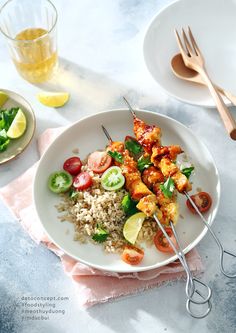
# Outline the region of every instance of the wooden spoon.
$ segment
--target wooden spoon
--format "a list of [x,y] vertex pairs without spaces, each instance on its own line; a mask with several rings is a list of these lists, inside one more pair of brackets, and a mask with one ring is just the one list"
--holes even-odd
[[[181,54],[179,53],[174,56],[171,61],[171,67],[174,74],[179,78],[188,81],[204,85],[206,85],[205,81],[204,81],[199,73],[194,70],[187,67],[185,65]],[[236,96],[235,96],[229,92],[226,91],[222,88],[214,84],[215,87],[219,92],[225,96],[236,106]]]

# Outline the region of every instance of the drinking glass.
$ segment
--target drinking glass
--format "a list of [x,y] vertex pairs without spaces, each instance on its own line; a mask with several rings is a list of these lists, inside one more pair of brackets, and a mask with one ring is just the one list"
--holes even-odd
[[12,59],[20,75],[29,82],[36,83],[47,81],[53,74],[57,66],[58,59],[57,50],[56,30],[57,20],[57,12],[55,7],[50,0],[9,0],[0,8],[0,29],[7,41]]

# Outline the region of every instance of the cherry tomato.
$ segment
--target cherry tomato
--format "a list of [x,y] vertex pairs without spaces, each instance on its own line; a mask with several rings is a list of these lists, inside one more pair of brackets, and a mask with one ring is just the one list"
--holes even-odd
[[[160,229],[159,229],[154,237],[154,243],[157,249],[162,252],[168,253],[172,253],[174,252],[171,246],[168,241]],[[174,236],[171,227],[165,227],[165,230],[167,234],[170,238],[174,244],[176,247],[177,245],[177,244]]]
[[[212,204],[212,200],[210,195],[206,192],[200,192],[196,194],[189,197],[191,197],[191,198],[194,202],[197,207],[198,207],[199,211],[203,213],[208,211],[210,208]],[[188,199],[186,202],[187,206],[192,213],[196,214],[196,212],[194,208]]]
[[87,172],[81,172],[74,178],[73,185],[77,190],[83,190],[89,188],[92,184],[92,179],[89,173]]
[[108,155],[105,151],[96,151],[89,155],[88,160],[88,165],[89,169],[98,174],[102,173],[111,166],[112,161],[112,157]]
[[63,169],[72,175],[76,175],[80,173],[82,165],[82,163],[79,157],[70,157],[65,161],[63,165]]
[[142,260],[144,256],[144,251],[132,245],[126,245],[122,254],[122,260],[131,265],[138,265]]

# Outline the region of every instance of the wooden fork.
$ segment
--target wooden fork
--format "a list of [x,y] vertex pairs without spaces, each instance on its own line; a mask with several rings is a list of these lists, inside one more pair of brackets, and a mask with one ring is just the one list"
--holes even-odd
[[215,88],[214,85],[208,75],[204,65],[204,59],[200,50],[195,40],[191,31],[190,27],[188,27],[188,31],[189,39],[187,36],[183,28],[182,30],[183,42],[182,42],[178,32],[175,28],[175,33],[177,40],[178,45],[185,64],[188,67],[198,72],[202,77],[206,83],[216,104],[216,106],[220,114],[221,118],[228,133],[233,140],[236,140],[236,124],[235,120],[230,113],[224,102],[222,98]]

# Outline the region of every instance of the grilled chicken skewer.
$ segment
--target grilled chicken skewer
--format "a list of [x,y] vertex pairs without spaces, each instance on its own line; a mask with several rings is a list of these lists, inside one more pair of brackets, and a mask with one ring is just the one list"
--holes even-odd
[[[169,176],[174,180],[176,187],[179,192],[184,194],[194,208],[196,212],[199,216],[204,224],[210,232],[219,248],[220,252],[220,270],[226,277],[231,278],[236,278],[236,274],[235,270],[230,272],[226,270],[225,265],[225,256],[231,257],[231,259],[236,258],[236,254],[230,251],[224,249],[224,247],[219,239],[213,230],[209,225],[207,221],[201,213],[195,203],[189,195],[188,193],[192,188],[192,187],[185,175],[182,174],[170,160],[169,158],[163,157],[158,165],[161,169],[164,175]],[[134,122],[134,131],[137,139],[140,138],[145,137],[145,123],[139,120],[136,115],[134,111],[128,101],[124,97],[124,99],[130,110],[133,116]],[[157,160],[156,156],[158,156],[158,149],[159,149],[157,140],[154,137],[153,143],[145,142],[144,150],[148,143],[152,148],[152,153],[151,160],[155,166],[158,164],[154,162]],[[147,140],[152,139],[152,135],[149,133]],[[141,122],[141,129],[137,127]]]
[[[157,200],[155,195],[148,189],[146,185],[142,182],[141,175],[137,168],[137,162],[130,156],[128,151],[124,149],[124,146],[122,142],[113,142],[109,134],[103,125],[102,128],[109,141],[109,145],[107,149],[113,152],[119,152],[123,158],[123,162],[119,164],[125,177],[126,181],[126,188],[130,193],[133,199],[139,199],[139,203],[137,204],[137,208],[144,212],[148,216],[152,216],[156,221],[158,225],[163,232],[169,242],[184,268],[187,274],[186,292],[187,298],[186,307],[190,315],[196,318],[204,318],[210,312],[211,308],[211,304],[209,300],[211,297],[211,289],[201,281],[193,277],[186,260],[183,251],[179,247],[179,252],[169,237],[161,223],[158,216],[161,213],[157,206]],[[193,313],[190,307],[192,303],[200,305],[203,304],[208,303],[208,307],[206,311],[201,315]],[[195,287],[195,282],[197,282],[206,289],[207,293],[204,297]],[[198,301],[194,299],[195,293],[201,296],[202,300]],[[172,230],[176,233],[173,223],[172,224],[170,220]]]

